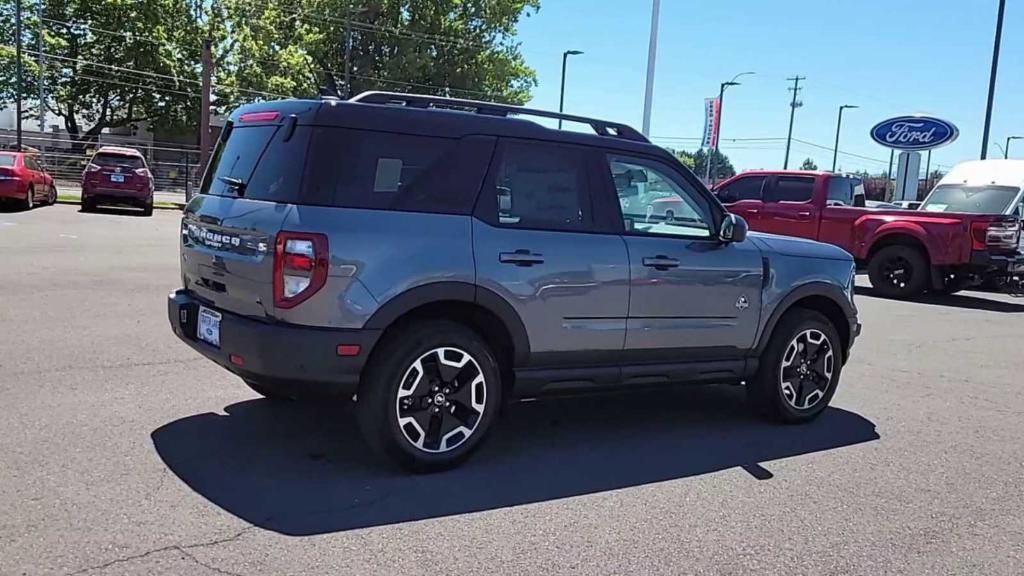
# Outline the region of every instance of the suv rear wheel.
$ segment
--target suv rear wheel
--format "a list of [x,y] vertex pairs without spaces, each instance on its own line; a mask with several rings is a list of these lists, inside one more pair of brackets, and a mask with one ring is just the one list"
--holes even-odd
[[927,258],[916,248],[903,245],[892,245],[879,250],[869,261],[869,276],[873,288],[879,295],[890,298],[910,298],[922,294],[928,285],[931,273]]
[[357,398],[357,418],[362,432],[373,449],[405,467],[417,471],[433,471],[453,467],[468,457],[480,443],[490,427],[497,413],[501,394],[500,371],[491,350],[477,334],[463,325],[446,321],[416,322],[391,335],[375,352],[361,382]]
[[747,384],[747,398],[756,411],[773,420],[785,423],[799,423],[813,420],[827,407],[837,387],[842,367],[841,341],[835,328],[825,316],[812,310],[797,308],[785,313],[771,336],[771,340],[761,357],[758,372],[753,380]]

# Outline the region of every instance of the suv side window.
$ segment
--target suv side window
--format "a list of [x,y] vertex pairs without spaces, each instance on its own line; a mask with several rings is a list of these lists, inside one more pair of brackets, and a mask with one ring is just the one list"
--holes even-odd
[[592,199],[589,193],[590,181],[588,177],[588,153],[580,148],[539,143],[503,141],[491,170],[493,187],[483,193],[494,195],[494,205],[488,201],[484,219],[505,227],[567,231],[590,231],[594,229]]
[[[470,214],[484,176],[493,147],[493,138],[475,136],[452,138],[337,128],[320,127],[313,128],[307,160],[301,203],[341,207],[453,214]],[[261,162],[266,162],[269,151]]]
[[26,168],[33,171],[39,172],[43,171],[38,164],[32,156],[27,155],[23,157],[23,162]]
[[626,233],[657,234],[704,238],[712,237],[713,221],[711,209],[707,201],[684,180],[676,177],[669,167],[658,161],[615,155],[609,155],[607,161],[620,203],[624,227]]
[[770,200],[774,202],[805,202],[810,201],[813,195],[815,181],[813,177],[797,176],[779,176],[773,188]]
[[832,177],[829,179],[828,198],[828,205],[833,205],[852,206],[853,202],[854,192],[851,179],[841,177]]
[[717,191],[717,195],[722,203],[732,203],[744,200],[755,200],[760,201],[763,197],[763,188],[767,178],[764,176],[747,176],[742,177],[723,187]]

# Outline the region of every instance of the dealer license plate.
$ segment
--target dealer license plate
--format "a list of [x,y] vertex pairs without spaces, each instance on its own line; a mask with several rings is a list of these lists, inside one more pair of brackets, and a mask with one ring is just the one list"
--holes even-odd
[[213,310],[200,306],[198,327],[197,334],[198,339],[219,348],[220,346],[220,323],[222,318],[222,314]]

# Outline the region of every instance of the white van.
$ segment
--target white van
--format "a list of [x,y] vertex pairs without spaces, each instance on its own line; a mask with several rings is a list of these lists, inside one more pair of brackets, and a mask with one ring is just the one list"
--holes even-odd
[[1024,187],[1024,160],[995,159],[963,162],[955,166],[949,173],[944,176],[930,192],[918,210],[934,212],[954,212],[984,214],[1000,214],[1024,216],[1024,208],[1022,194]]

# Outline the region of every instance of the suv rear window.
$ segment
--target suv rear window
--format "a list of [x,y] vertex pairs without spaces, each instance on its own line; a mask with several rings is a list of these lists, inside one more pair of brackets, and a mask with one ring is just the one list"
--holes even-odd
[[118,167],[134,169],[145,168],[144,160],[140,157],[120,154],[98,153],[93,156],[91,163],[106,167]]
[[301,172],[303,164],[304,143],[308,141],[309,129],[305,127],[296,127],[290,139],[284,143],[284,135],[277,126],[250,126],[240,127],[228,125],[226,142],[221,139],[215,149],[205,174],[200,193],[227,196],[234,196],[238,191],[228,182],[237,181],[245,185],[242,196],[253,199],[281,202],[296,203],[300,201]]

